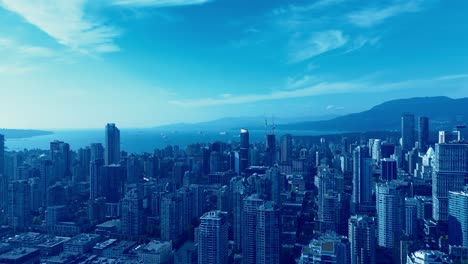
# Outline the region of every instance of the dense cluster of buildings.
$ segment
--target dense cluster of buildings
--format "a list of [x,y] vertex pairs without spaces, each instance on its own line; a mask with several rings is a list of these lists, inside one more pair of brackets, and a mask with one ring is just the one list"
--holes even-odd
[[429,131],[429,119],[403,113],[401,120],[401,137],[367,138],[360,136],[335,142],[322,138],[316,142],[286,134],[277,139],[274,130],[265,132],[265,142],[251,142],[248,129],[241,129],[238,142],[195,143],[184,147],[168,146],[150,153],[127,153],[121,149],[120,131],[114,123],[105,127],[105,144],[96,143],[74,151],[63,141],[52,141],[49,150],[4,151],[4,137],[0,135],[0,263],[154,263],[219,264],[332,263],[355,264],[390,263],[462,263],[468,259],[468,144],[464,142],[463,127],[448,131]]

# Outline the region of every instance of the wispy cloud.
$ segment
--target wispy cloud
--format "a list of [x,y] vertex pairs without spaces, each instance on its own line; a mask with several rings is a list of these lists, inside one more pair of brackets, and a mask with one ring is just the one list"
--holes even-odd
[[339,48],[343,46],[348,42],[348,38],[342,32],[338,30],[326,30],[328,31],[315,32],[308,36],[304,37],[294,37],[290,44],[289,51],[289,63],[295,63],[307,60],[311,58],[319,55]]
[[6,9],[17,14],[29,23],[33,25],[63,45],[84,53],[101,53],[118,51],[119,47],[115,44],[114,39],[119,35],[119,31],[114,28],[104,24],[103,22],[92,18],[84,12],[86,1],[82,0],[51,1],[49,0],[0,0],[1,6]]
[[3,75],[16,75],[26,73],[31,71],[34,70],[34,67],[16,64],[13,64],[9,65],[0,65],[0,74]]
[[19,43],[15,40],[10,38],[6,38],[0,37],[0,49],[6,51],[11,54],[12,53],[14,53],[23,57],[50,57],[54,55],[55,53],[53,50],[45,47],[40,46],[24,45]]
[[396,4],[384,7],[376,7],[365,9],[349,14],[348,17],[349,21],[353,24],[360,27],[371,27],[381,23],[385,21],[385,20],[403,13],[416,12],[420,11],[422,0],[409,0],[407,1],[401,1]]
[[255,103],[264,101],[277,100],[281,100],[331,94],[381,92],[397,90],[418,89],[425,89],[430,86],[447,84],[451,81],[468,78],[468,74],[453,75],[441,76],[425,79],[417,79],[394,82],[379,82],[370,80],[366,78],[344,82],[321,82],[317,84],[292,90],[279,90],[268,93],[262,94],[233,95],[225,98],[205,98],[190,100],[176,100],[170,101],[170,104],[185,107],[205,107],[222,105]]
[[356,51],[366,46],[374,46],[378,44],[380,40],[380,37],[370,37],[358,36],[352,41],[352,45],[346,50],[346,53],[348,53]]
[[116,5],[126,6],[147,7],[160,7],[177,6],[194,5],[198,5],[207,3],[213,1],[211,0],[115,0],[114,3]]

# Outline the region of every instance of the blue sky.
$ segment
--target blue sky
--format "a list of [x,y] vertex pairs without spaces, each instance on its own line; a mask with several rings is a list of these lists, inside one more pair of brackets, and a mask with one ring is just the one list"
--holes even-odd
[[149,127],[167,123],[204,121],[222,117],[274,115],[280,117],[306,117],[349,113],[364,110],[387,100],[407,97],[443,95],[457,98],[468,96],[468,1],[404,0],[372,1],[350,0],[281,1],[277,0],[17,0],[0,0],[0,126],[10,128],[98,128],[109,122],[115,122],[122,127]]

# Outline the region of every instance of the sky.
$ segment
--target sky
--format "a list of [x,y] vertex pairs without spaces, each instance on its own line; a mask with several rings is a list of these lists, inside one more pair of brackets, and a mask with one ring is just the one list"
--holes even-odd
[[307,118],[351,113],[366,110],[377,104],[393,99],[423,96],[449,96],[455,98],[468,97],[468,1],[404,0],[371,1],[353,0],[66,0],[0,0],[0,128],[102,128],[107,122],[115,122],[121,127],[138,128],[183,122],[196,122],[228,117],[272,115],[283,118]]

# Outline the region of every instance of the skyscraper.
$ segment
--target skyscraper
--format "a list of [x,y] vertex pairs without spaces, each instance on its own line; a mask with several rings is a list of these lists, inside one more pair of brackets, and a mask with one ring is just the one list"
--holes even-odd
[[283,188],[284,182],[284,176],[280,171],[278,167],[273,167],[266,171],[267,178],[269,178],[271,182],[272,189],[271,190],[271,200],[275,202],[278,205],[282,204],[281,203],[281,193]]
[[429,142],[429,121],[428,117],[419,117],[418,128],[418,138],[419,148],[420,152],[424,152],[425,153],[427,151]]
[[438,221],[448,221],[448,197],[449,191],[462,191],[465,181],[468,176],[468,144],[456,143],[444,143],[442,144],[436,144],[435,151],[434,170],[432,176],[432,186],[433,208],[433,218]]
[[271,133],[272,134],[266,134],[265,137],[265,157],[264,162],[265,166],[273,166],[276,162],[276,141],[275,134]]
[[398,174],[397,167],[397,161],[394,159],[384,158],[381,162],[381,179],[384,181],[390,181],[396,179],[397,179],[397,172]]
[[246,129],[241,129],[240,134],[240,141],[239,162],[239,172],[242,174],[249,165],[249,149],[250,145],[249,138],[249,131]]
[[439,137],[438,142],[439,144],[448,143],[452,143],[457,142],[461,140],[461,135],[460,131],[439,131]]
[[377,220],[378,229],[377,236],[378,245],[385,248],[393,248],[395,243],[400,237],[403,226],[404,204],[403,196],[400,191],[399,186],[395,181],[377,184],[376,194]]
[[65,180],[71,180],[71,173],[70,148],[69,144],[62,141],[57,141],[57,140],[50,143],[50,158],[53,164],[53,182]]
[[258,209],[264,202],[258,195],[254,194],[244,199],[243,204],[243,208],[242,217],[243,219],[242,224],[242,248],[243,264],[255,264],[257,260],[256,255],[257,251],[256,244],[257,229],[258,219]]
[[372,188],[371,183],[373,171],[373,162],[371,158],[369,158],[369,152],[367,147],[359,146],[353,152],[353,184],[352,207],[352,211],[355,213],[364,212],[368,210],[368,208],[372,206]]
[[111,165],[105,165],[100,168],[100,172],[101,180],[97,182],[99,183],[98,189],[101,193],[96,197],[106,197],[107,203],[118,203],[123,196],[124,192],[123,188],[124,186],[125,168],[119,165],[113,164]]
[[280,141],[281,149],[281,162],[288,162],[291,160],[292,156],[292,135],[290,134],[286,134],[282,136]]
[[242,246],[242,237],[243,223],[242,219],[243,211],[243,201],[245,197],[245,187],[243,184],[241,177],[233,177],[230,182],[230,189],[232,206],[233,212],[232,211],[233,217],[232,223],[233,227],[233,231],[234,245],[235,249],[240,250]]
[[256,240],[256,264],[280,264],[280,252],[281,248],[280,235],[280,212],[278,208],[274,202],[269,201],[258,207],[257,215]]
[[449,204],[448,208],[449,212],[448,220],[449,234],[449,245],[468,247],[468,187],[465,187],[464,191],[453,192],[449,192]]
[[142,235],[144,231],[144,226],[143,219],[144,221],[143,208],[143,201],[140,197],[139,192],[135,189],[133,189],[128,192],[122,200],[122,209],[121,226],[122,234],[129,237],[136,237]]
[[90,181],[89,179],[90,185],[90,199],[93,200],[103,195],[103,184],[101,172],[101,168],[104,164],[104,160],[102,159],[95,159],[97,160],[92,160],[90,163]]
[[415,145],[415,117],[413,114],[409,113],[404,113],[401,118],[401,131],[402,147],[404,152],[407,152],[411,150]]
[[200,219],[200,224],[198,228],[198,264],[228,264],[228,230],[227,213],[220,211],[211,211],[204,214]]
[[111,123],[106,125],[105,138],[105,163],[106,165],[117,164],[120,160],[120,131],[116,126],[115,124]]
[[27,181],[21,180],[23,181],[13,181],[9,183],[8,190],[8,222],[9,226],[16,230],[16,229],[23,230],[31,224],[32,217],[30,208],[31,204],[31,194],[29,185]]
[[179,237],[179,236],[183,231],[183,227],[181,223],[182,207],[182,199],[174,194],[170,194],[163,197],[161,201],[161,239],[164,241],[168,241],[173,240]]
[[92,143],[90,147],[90,159],[91,161],[95,160],[100,159],[104,160],[104,148],[101,143]]
[[376,263],[375,255],[376,255],[375,248],[376,250],[375,239],[376,231],[374,219],[370,217],[361,215],[354,215],[349,220],[349,233],[348,237],[350,242],[351,252],[351,264],[372,264]]

